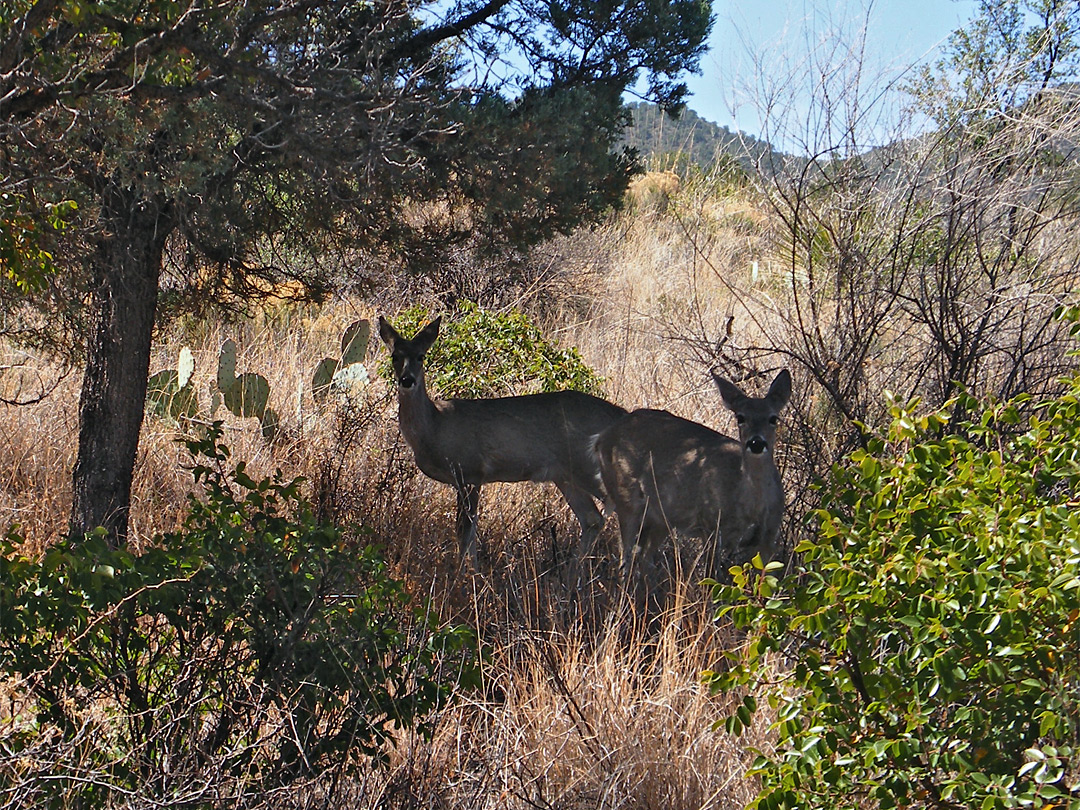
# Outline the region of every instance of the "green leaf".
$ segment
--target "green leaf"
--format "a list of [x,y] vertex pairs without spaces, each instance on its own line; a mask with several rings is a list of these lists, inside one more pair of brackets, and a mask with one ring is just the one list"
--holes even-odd
[[[1065,776],[1080,769],[1079,755],[1058,756],[1075,731],[1070,712],[1080,699],[1073,685],[1080,682],[1080,595],[1073,584],[1080,559],[1080,518],[1073,502],[1080,487],[1080,379],[1072,379],[1064,396],[1041,405],[1024,433],[1015,428],[1015,406],[965,404],[972,421],[960,425],[898,405],[890,441],[873,442],[823,478],[822,506],[814,516],[819,535],[800,544],[804,565],[777,579],[773,595],[763,600],[756,590],[717,586],[718,614],[730,617],[745,636],[737,677],[713,680],[714,688],[750,688],[765,694],[775,710],[776,749],[755,766],[762,785],[759,801],[776,785],[791,786],[791,806],[819,810],[852,806],[852,796],[873,797],[872,803],[915,807],[929,777],[940,787],[942,801],[954,806],[1003,807],[1059,802]],[[778,681],[761,659],[773,649],[785,652],[784,678]],[[740,726],[753,713],[735,711]]]

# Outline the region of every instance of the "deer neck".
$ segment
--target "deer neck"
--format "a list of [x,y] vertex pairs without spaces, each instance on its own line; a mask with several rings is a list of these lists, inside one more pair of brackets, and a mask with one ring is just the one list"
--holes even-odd
[[431,441],[436,427],[438,410],[428,394],[423,376],[420,376],[414,386],[409,388],[398,387],[399,421],[400,430],[408,443],[414,449]]
[[770,447],[765,452],[756,454],[747,450],[743,452],[742,467],[742,474],[739,478],[737,488],[740,494],[739,496],[746,508],[755,510],[775,500],[779,491],[779,474],[775,465]]
[[768,476],[775,468],[772,452],[770,447],[765,452],[759,453],[753,453],[745,448],[742,457],[742,465],[745,474],[751,478],[760,480],[760,476]]

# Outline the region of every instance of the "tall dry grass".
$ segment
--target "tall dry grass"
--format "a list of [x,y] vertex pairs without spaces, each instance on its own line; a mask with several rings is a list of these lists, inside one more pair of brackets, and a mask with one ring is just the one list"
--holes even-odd
[[[744,805],[752,796],[752,786],[742,775],[751,760],[750,747],[767,745],[763,731],[756,727],[738,741],[712,729],[725,716],[726,700],[711,696],[699,682],[700,670],[715,665],[718,651],[732,642],[703,615],[701,599],[685,600],[686,588],[680,588],[681,597],[651,628],[618,611],[609,616],[600,635],[590,640],[569,632],[554,633],[522,628],[493,652],[490,667],[500,699],[468,703],[454,713],[466,722],[444,724],[435,739],[418,750],[415,741],[400,752],[395,767],[400,778],[422,792],[424,806],[465,806],[481,808],[730,808]],[[439,751],[442,765],[431,779],[431,751]]]
[[[708,694],[699,677],[739,640],[715,623],[695,564],[700,548],[669,549],[669,565],[678,575],[667,610],[647,623],[629,613],[618,585],[616,520],[610,520],[590,560],[574,561],[576,523],[553,487],[509,484],[485,487],[479,533],[487,563],[482,573],[458,568],[452,490],[419,474],[397,430],[395,397],[375,369],[385,352],[374,335],[367,362],[373,378],[358,409],[319,407],[310,396],[310,377],[320,358],[332,354],[347,323],[416,303],[416,283],[410,280],[369,300],[343,299],[319,306],[284,303],[250,318],[214,323],[183,318],[165,327],[154,349],[151,372],[174,366],[181,345],[192,348],[201,405],[209,409],[220,342],[231,337],[238,345],[237,370],[265,374],[283,426],[273,442],[262,439],[257,422],[218,410],[233,458],[246,460],[253,474],[304,475],[320,514],[343,525],[362,525],[383,545],[392,570],[448,619],[474,626],[490,655],[485,665],[487,687],[447,710],[432,741],[403,735],[388,768],[347,784],[315,782],[264,799],[264,806],[319,806],[460,807],[719,808],[741,806],[753,793],[745,774],[752,747],[768,744],[761,728],[738,740],[712,729],[728,712],[730,698]],[[587,363],[605,377],[606,396],[627,407],[662,407],[721,429],[732,430],[709,376],[709,342],[740,328],[729,294],[733,284],[749,285],[760,234],[743,199],[706,199],[685,193],[677,205],[644,209],[550,245],[536,258],[528,281],[481,303],[524,308],[559,342],[579,347]],[[73,374],[43,403],[0,409],[0,521],[19,524],[28,549],[36,552],[61,538],[66,528],[71,468],[77,441],[78,380]],[[188,459],[175,426],[148,416],[141,437],[132,502],[131,543],[138,549],[159,533],[176,529],[192,490]],[[435,289],[425,303],[440,305]]]

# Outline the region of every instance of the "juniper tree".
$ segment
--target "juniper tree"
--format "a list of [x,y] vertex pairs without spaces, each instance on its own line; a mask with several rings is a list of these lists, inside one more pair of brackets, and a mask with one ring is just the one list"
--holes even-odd
[[[77,207],[68,228],[48,236],[58,268],[51,287],[70,306],[51,315],[74,317],[85,358],[71,531],[77,535],[100,524],[119,542],[126,536],[131,479],[142,415],[152,333],[159,300],[245,291],[253,280],[293,279],[316,291],[349,281],[350,273],[378,258],[421,264],[466,241],[484,248],[531,243],[590,219],[618,200],[633,167],[633,155],[616,146],[626,120],[622,94],[628,88],[668,108],[678,107],[687,91],[679,76],[697,66],[712,20],[708,0],[462,0],[452,3],[411,0],[249,0],[240,4],[198,0],[1,0],[0,16],[0,189],[41,210],[70,199]],[[334,253],[350,259],[333,265],[321,259]]]

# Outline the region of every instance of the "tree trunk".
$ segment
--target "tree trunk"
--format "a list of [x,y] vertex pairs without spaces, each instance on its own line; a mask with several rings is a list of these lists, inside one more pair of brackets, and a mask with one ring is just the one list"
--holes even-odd
[[102,526],[113,544],[122,546],[127,537],[132,480],[143,413],[160,271],[165,241],[172,226],[167,202],[144,198],[135,191],[111,187],[103,193],[102,233],[92,257],[92,286],[89,297],[92,330],[87,343],[87,361],[80,400],[79,447],[73,474],[73,499],[70,532],[74,539]]

